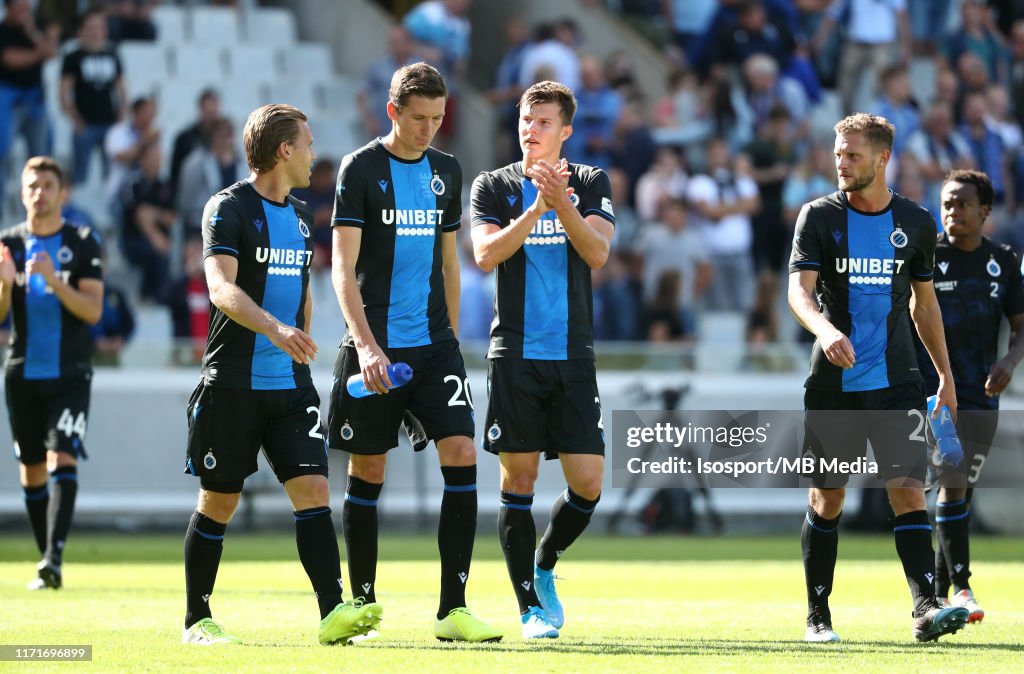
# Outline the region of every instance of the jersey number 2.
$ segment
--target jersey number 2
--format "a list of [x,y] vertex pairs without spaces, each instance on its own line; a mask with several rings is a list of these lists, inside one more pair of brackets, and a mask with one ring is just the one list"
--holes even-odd
[[306,410],[306,412],[315,415],[315,423],[308,432],[308,436],[323,441],[324,437],[320,430],[322,427],[322,422],[319,408],[315,406],[309,406]]

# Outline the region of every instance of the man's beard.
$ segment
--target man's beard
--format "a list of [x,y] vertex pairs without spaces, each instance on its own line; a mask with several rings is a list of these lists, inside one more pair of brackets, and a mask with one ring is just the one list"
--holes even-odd
[[851,193],[860,191],[871,185],[871,183],[875,180],[876,172],[873,168],[870,174],[858,180],[855,180],[846,187],[841,189],[845,192]]

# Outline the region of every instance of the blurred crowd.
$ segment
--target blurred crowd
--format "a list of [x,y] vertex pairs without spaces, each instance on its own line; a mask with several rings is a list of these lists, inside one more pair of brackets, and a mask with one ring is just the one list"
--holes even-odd
[[[885,116],[896,125],[895,149],[887,175],[891,187],[937,214],[939,185],[950,168],[984,169],[995,182],[997,206],[988,222],[989,235],[1019,248],[1024,242],[1024,3],[998,0],[586,0],[585,4],[604,8],[652,43],[669,69],[661,91],[643,91],[633,55],[621,48],[602,58],[572,17],[530,26],[522,17],[505,22],[503,54],[486,95],[496,112],[495,151],[499,165],[519,159],[516,103],[523,89],[541,79],[557,79],[573,88],[580,105],[564,155],[571,161],[602,167],[611,178],[617,223],[611,260],[594,275],[595,332],[601,340],[696,342],[708,311],[743,317],[746,341],[755,345],[787,338],[779,317],[793,224],[802,204],[835,189],[831,126],[848,112],[865,111]],[[152,0],[111,0],[94,4],[56,0],[7,0],[0,28],[0,161],[7,163],[14,138],[22,138],[29,154],[47,154],[53,146],[41,75],[46,62],[60,61],[59,111],[71,122],[73,185],[83,185],[92,170],[103,170],[105,216],[99,224],[106,241],[134,271],[116,303],[125,308],[132,300],[168,306],[175,337],[194,342],[181,359],[193,359],[205,338],[207,306],[198,238],[203,204],[209,195],[247,175],[237,126],[222,114],[217,90],[201,92],[192,124],[182,129],[158,129],[157,99],[126,100],[119,41],[156,39]],[[452,82],[452,95],[438,143],[443,149],[459,131],[460,98],[471,56],[471,0],[427,0],[399,10],[380,55],[359,78],[358,112],[366,140],[391,129],[384,106],[392,72],[404,64],[426,59],[443,70]],[[315,168],[311,187],[298,193],[316,212],[317,283],[328,283],[331,213],[337,157],[323,157]],[[472,265],[472,254],[464,254],[462,330],[465,339],[486,339],[491,317],[491,281]],[[71,195],[66,216],[71,222],[90,223]],[[112,337],[128,339],[131,321],[111,321]],[[174,134],[173,144],[159,142],[164,134]],[[468,252],[468,225],[460,235]]]

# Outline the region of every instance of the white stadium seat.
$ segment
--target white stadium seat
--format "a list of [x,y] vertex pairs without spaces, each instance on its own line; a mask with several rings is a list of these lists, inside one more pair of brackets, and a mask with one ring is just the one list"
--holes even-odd
[[169,77],[168,58],[167,50],[164,45],[152,42],[124,41],[118,46],[118,53],[123,67],[126,89],[130,98],[140,95],[153,93]]
[[332,77],[334,72],[333,59],[329,47],[323,44],[309,43],[292,46],[282,51],[282,59],[286,76],[292,78],[309,79],[315,81]]
[[193,8],[190,13],[191,41],[196,44],[223,47],[231,46],[239,41],[239,23],[237,11],[226,7],[209,7],[199,6]]
[[174,52],[174,74],[177,79],[197,77],[211,78],[216,81],[224,79],[226,75],[224,65],[223,48],[219,46],[206,46],[195,44],[184,44],[178,46]]
[[243,16],[244,36],[246,41],[254,45],[279,46],[289,46],[295,44],[297,37],[297,32],[294,16],[289,10],[278,8],[252,8]]
[[241,43],[225,49],[228,71],[231,78],[254,79],[261,81],[272,81],[280,75],[277,50],[267,47],[263,47],[252,44]]
[[164,4],[153,8],[151,16],[157,30],[157,41],[166,45],[173,45],[182,43],[186,38],[185,25],[185,13],[183,9],[174,5]]

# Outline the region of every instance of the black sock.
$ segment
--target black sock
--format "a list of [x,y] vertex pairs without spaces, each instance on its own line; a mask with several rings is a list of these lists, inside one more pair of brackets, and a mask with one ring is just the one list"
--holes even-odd
[[324,506],[294,512],[297,548],[300,560],[313,587],[318,602],[321,619],[327,616],[342,600],[342,581],[340,569],[340,557],[335,530],[331,518],[331,508]]
[[223,540],[227,525],[217,522],[195,510],[190,520],[186,534],[184,548],[186,591],[186,605],[185,627],[190,627],[201,619],[212,617],[209,605],[209,598],[213,591],[223,547]]
[[937,538],[939,538],[939,543],[936,547],[935,552],[935,590],[937,598],[944,598],[948,599],[949,591],[951,586],[950,567],[947,562],[943,548],[941,544],[941,538],[937,533]]
[[77,480],[77,468],[73,466],[63,466],[55,469],[51,475],[53,483],[52,495],[49,502],[47,517],[47,547],[43,558],[52,565],[58,566],[62,565],[62,554],[71,525],[73,517],[78,485]]
[[833,582],[838,550],[838,529],[841,513],[835,519],[827,519],[817,514],[812,507],[808,506],[802,527],[801,540],[809,612],[816,607],[827,609],[829,597],[833,587]]
[[367,603],[376,602],[375,591],[375,580],[378,555],[378,530],[377,505],[383,485],[368,482],[350,475],[342,513],[343,533],[345,541],[348,570],[353,597],[362,596]]
[[919,510],[896,516],[894,522],[894,533],[897,552],[901,560],[914,603],[914,615],[918,616],[935,604],[934,565],[934,552],[932,548],[931,535],[932,530],[926,510]]
[[441,565],[441,587],[437,619],[443,619],[452,609],[466,606],[465,589],[469,574],[477,523],[477,508],[476,465],[468,466],[441,466],[445,486],[441,505],[438,532],[438,543]]
[[533,495],[523,495],[502,491],[498,519],[499,540],[503,550],[510,579],[512,582],[521,614],[525,613],[530,606],[541,606],[533,586],[534,564],[533,554],[536,543],[536,529],[531,510]]
[[541,540],[536,557],[536,563],[541,569],[552,570],[562,554],[585,530],[600,499],[600,494],[595,500],[587,500],[568,488],[556,500],[552,508],[549,524]]
[[938,546],[945,563],[940,576],[939,552],[936,556],[937,594],[946,597],[951,583],[955,592],[964,589],[969,589],[970,563],[969,537],[970,503],[966,498],[956,501],[938,502],[936,510],[936,531]]
[[40,554],[44,554],[47,547],[47,514],[49,499],[49,489],[46,483],[37,487],[23,486],[24,500],[30,523]]

